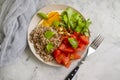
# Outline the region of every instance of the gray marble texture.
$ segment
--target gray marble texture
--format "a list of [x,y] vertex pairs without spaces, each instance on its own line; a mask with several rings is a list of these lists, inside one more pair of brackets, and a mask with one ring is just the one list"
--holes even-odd
[[[90,55],[84,63],[80,68],[74,79],[75,80],[120,80],[120,75],[119,77],[120,71],[120,49],[119,51],[120,45],[120,0],[50,0],[49,3],[50,4],[65,4],[73,7],[80,11],[85,17],[86,18],[90,18],[92,22],[92,25],[90,26],[91,36],[91,41],[97,34],[101,34],[104,36],[105,40],[95,53],[95,54]],[[72,64],[69,69],[63,68],[65,67],[60,68],[49,66],[39,61],[32,53],[29,48],[30,47],[27,47],[23,54],[18,58],[16,62],[10,65],[3,68],[0,68],[0,80],[64,80],[64,79],[69,72],[76,66],[77,62]]]

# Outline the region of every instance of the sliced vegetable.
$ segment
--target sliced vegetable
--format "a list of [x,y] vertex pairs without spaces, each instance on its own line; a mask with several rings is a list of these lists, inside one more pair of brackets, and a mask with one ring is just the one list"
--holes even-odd
[[85,49],[86,44],[85,44],[81,41],[79,41],[78,48],[77,47],[76,51],[79,52]]
[[48,17],[45,13],[39,12],[41,13],[36,14],[43,19],[48,19]]
[[68,68],[70,66],[71,62],[69,57],[67,56],[66,55],[66,54],[61,51],[62,50],[57,49],[54,51],[54,55],[56,62],[57,60],[57,63],[61,64]]
[[63,65],[67,68],[69,68],[70,64],[71,66],[71,61],[70,61],[66,64]]
[[70,56],[71,61],[72,60],[79,59],[81,57],[80,54],[76,53],[71,53]]
[[62,51],[67,53],[71,53],[74,52],[74,49],[73,49],[69,47],[68,48],[64,48]]
[[70,66],[71,62],[69,57],[64,57],[62,60],[62,64],[66,67],[68,68]]
[[61,57],[62,59],[63,57],[63,56],[60,50],[58,49],[57,48],[54,52],[54,57],[58,64],[59,62],[59,65],[62,61]]
[[58,57],[61,53],[62,52],[58,49],[57,48],[54,52],[54,57]]
[[54,46],[52,43],[50,43],[46,45],[46,49],[49,54],[51,51],[52,48],[53,50]]
[[78,46],[78,41],[73,38],[68,38],[69,43],[73,46],[72,47],[76,49]]
[[86,45],[89,44],[89,37],[84,35],[83,35],[81,36],[80,36],[79,40]]
[[55,33],[49,30],[45,32],[44,36],[48,39],[52,38],[55,34]]
[[67,46],[63,43],[62,43],[59,48],[61,50],[65,49],[66,47]]

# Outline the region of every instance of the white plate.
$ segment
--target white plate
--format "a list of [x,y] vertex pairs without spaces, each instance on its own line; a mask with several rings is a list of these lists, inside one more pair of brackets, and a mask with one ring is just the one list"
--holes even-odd
[[[40,12],[48,13],[55,10],[63,10],[67,8],[68,7],[69,7],[71,6],[63,5],[51,5],[47,6],[39,10],[33,17],[29,25],[28,32],[28,43],[30,48],[33,53],[38,59],[44,63],[45,63],[52,66],[62,66],[60,65],[55,62],[54,63],[52,62],[46,62],[38,55],[40,54],[36,54],[35,47],[34,49],[33,42],[32,44],[29,40],[29,35],[34,28],[37,27],[38,24],[41,19],[39,19],[41,18],[37,16],[37,13]],[[73,9],[75,10],[74,7]],[[73,7],[71,7],[71,8],[72,8]],[[76,11],[77,11],[77,10],[76,9]]]

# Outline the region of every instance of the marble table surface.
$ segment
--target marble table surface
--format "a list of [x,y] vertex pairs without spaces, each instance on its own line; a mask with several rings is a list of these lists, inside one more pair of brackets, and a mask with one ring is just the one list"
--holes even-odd
[[[105,40],[95,53],[87,57],[87,58],[83,65],[82,64],[78,72],[74,78],[74,80],[120,80],[120,75],[119,77],[120,71],[120,49],[119,51],[120,45],[120,0],[76,0],[50,0],[49,3],[52,4],[65,4],[71,6],[75,8],[82,13],[85,17],[86,18],[90,18],[92,22],[92,25],[90,26],[91,36],[91,40],[98,34],[102,34],[103,37],[104,35]],[[0,80],[49,80],[64,80],[64,79],[69,72],[76,66],[77,62],[72,64],[69,69],[67,69],[63,67],[60,68],[49,66],[39,61],[32,53],[29,48],[30,47],[27,47],[23,54],[17,59],[17,61],[10,65],[3,68],[0,68]]]

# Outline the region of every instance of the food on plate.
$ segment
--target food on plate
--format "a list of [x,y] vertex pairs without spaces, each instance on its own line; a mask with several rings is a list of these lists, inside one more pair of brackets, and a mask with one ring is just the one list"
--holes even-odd
[[[57,31],[50,27],[44,27],[38,26],[40,27],[37,27],[31,32],[30,37],[30,41],[34,44],[34,48],[35,48],[37,54],[39,54],[41,58],[45,61],[52,61],[53,59],[52,53],[54,50],[55,49],[60,45],[61,41],[60,40],[61,36],[57,33]],[[51,33],[52,32],[54,33]],[[50,34],[52,35],[49,35]]]
[[42,20],[41,20],[36,28],[32,30],[32,32],[30,34],[30,42],[33,43],[36,53],[39,54],[42,59],[47,62],[51,62],[56,61],[57,64],[63,65],[68,68],[73,60],[80,59],[82,55],[80,52],[82,52],[86,47],[89,43],[90,32],[89,31],[89,26],[91,23],[90,19],[85,20],[83,16],[80,13],[73,9],[69,7],[64,10],[59,11],[52,11],[46,14],[42,12],[41,12],[37,14]]

